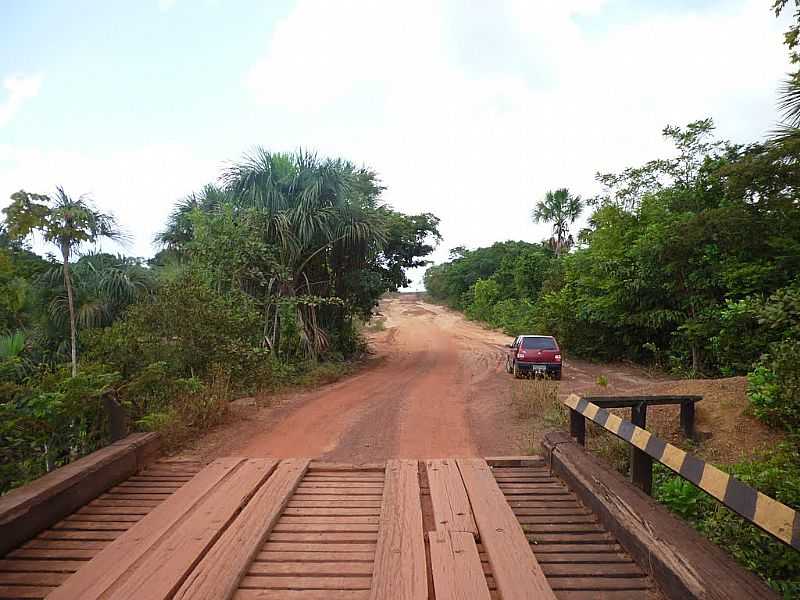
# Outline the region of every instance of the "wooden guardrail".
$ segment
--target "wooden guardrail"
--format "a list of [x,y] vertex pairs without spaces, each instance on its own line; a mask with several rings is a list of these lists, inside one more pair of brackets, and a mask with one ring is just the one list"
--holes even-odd
[[[631,408],[631,414],[630,420],[634,425],[646,429],[647,406],[680,405],[680,426],[686,436],[691,439],[695,439],[695,403],[702,400],[702,396],[692,395],[656,395],[640,396],[598,396],[584,397],[584,399],[597,405],[602,408]],[[631,450],[631,461],[630,478],[632,482],[649,495],[652,491],[652,458],[632,445]],[[585,445],[585,419],[575,411],[571,411],[570,430],[571,435],[577,439],[581,445]]]
[[666,466],[701,489],[744,518],[784,543],[800,551],[800,515],[797,511],[741,482],[714,466],[653,435],[648,431],[575,394],[571,394],[562,402],[571,410],[571,421],[579,415],[592,421]]

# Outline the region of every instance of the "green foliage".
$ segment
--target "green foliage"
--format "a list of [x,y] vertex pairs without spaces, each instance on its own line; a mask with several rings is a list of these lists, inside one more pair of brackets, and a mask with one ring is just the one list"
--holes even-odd
[[258,346],[261,323],[259,314],[248,297],[237,290],[220,295],[196,274],[187,271],[178,279],[163,285],[149,301],[139,303],[131,307],[124,318],[106,329],[86,336],[91,358],[113,366],[128,379],[153,364],[168,365],[168,375],[179,378],[196,376],[202,378],[209,374],[214,365],[226,365],[234,377],[244,385],[252,382],[249,378],[264,355]]
[[357,348],[348,332],[353,315],[368,318],[380,295],[408,284],[404,269],[425,265],[423,257],[430,253],[439,238],[437,218],[429,213],[407,216],[380,204],[381,185],[375,173],[339,159],[319,159],[310,153],[272,153],[260,148],[223,172],[223,187],[206,186],[200,194],[189,196],[177,206],[160,238],[169,251],[158,260],[184,261],[200,271],[214,289],[221,292],[237,290],[249,296],[261,315],[261,339],[271,352],[284,358],[317,360],[326,351],[345,354]]
[[761,339],[772,343],[763,345],[767,350],[756,364],[752,372],[748,374],[748,395],[755,415],[769,424],[795,432],[800,431],[800,284],[795,283],[777,291],[764,302],[758,305],[754,310],[760,325],[765,329]]
[[768,424],[795,432],[800,431],[800,339],[779,342],[772,345],[769,353],[763,356],[752,372],[748,374],[748,396],[756,416]]
[[73,378],[65,368],[44,372],[29,385],[19,387],[12,398],[6,397],[0,405],[0,490],[1,492],[107,444],[106,419],[103,407],[103,398],[115,394],[120,381],[120,375],[102,365],[85,364],[80,373]]
[[746,374],[772,344],[786,338],[800,338],[800,332],[792,328],[798,299],[790,290],[800,269],[800,212],[796,205],[800,179],[796,166],[800,143],[736,146],[713,139],[713,123],[708,118],[682,127],[667,126],[662,133],[676,148],[673,156],[597,178],[607,189],[590,203],[595,207],[577,248],[557,258],[545,245],[506,242],[475,250],[458,249],[449,262],[427,269],[425,285],[431,296],[509,333],[554,334],[568,353],[598,360],[627,360],[658,365],[681,374]]
[[582,212],[583,208],[583,202],[580,196],[572,195],[566,187],[555,191],[548,191],[544,199],[538,202],[531,215],[534,222],[547,222],[553,224],[553,237],[548,241],[548,245],[552,248],[557,256],[570,249],[574,242],[569,232],[570,227]]
[[[800,597],[800,553],[778,541],[724,507],[706,493],[661,465],[656,465],[654,472],[654,497],[685,519],[704,535],[731,554],[739,562],[765,579],[774,589],[788,598]],[[792,444],[784,444],[755,460],[741,462],[727,469],[731,475],[764,493],[794,508],[800,507],[800,464],[797,460],[796,447]]]
[[466,311],[467,316],[473,319],[491,322],[493,308],[499,297],[499,288],[496,282],[491,279],[480,279],[474,284],[472,293],[473,299]]
[[57,192],[54,199],[38,194],[32,194],[22,191],[12,194],[11,204],[2,210],[5,215],[8,235],[13,240],[22,241],[36,232],[41,234],[44,240],[56,246],[61,253],[62,261],[61,275],[65,290],[65,302],[67,306],[72,367],[71,373],[74,377],[77,372],[77,319],[74,298],[74,286],[71,275],[70,261],[82,244],[95,242],[102,239],[119,240],[122,236],[113,217],[96,210],[84,196],[74,200],[61,187],[57,187]]

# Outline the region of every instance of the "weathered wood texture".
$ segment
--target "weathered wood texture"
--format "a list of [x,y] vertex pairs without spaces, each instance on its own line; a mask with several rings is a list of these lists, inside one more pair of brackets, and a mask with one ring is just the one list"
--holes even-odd
[[529,467],[493,468],[493,474],[524,531],[533,551],[547,578],[548,582],[560,600],[571,600],[575,598],[623,598],[627,600],[659,598],[652,581],[619,546],[616,540],[598,523],[597,519],[559,479],[551,474],[542,460],[538,465]]
[[450,531],[467,532],[477,536],[478,532],[472,513],[471,507],[461,475],[455,460],[449,459],[426,460],[426,470],[436,528]]
[[0,498],[0,555],[4,554],[48,527],[144,467],[155,459],[159,445],[159,436],[154,433],[137,433],[65,466],[59,468],[30,483],[13,490]]
[[437,600],[487,600],[491,597],[474,536],[470,533],[451,530],[439,529],[428,534],[431,562],[431,572]]
[[555,596],[539,564],[530,548],[528,539],[497,483],[488,464],[483,459],[458,459],[457,463],[469,497],[482,543],[487,552],[493,578],[503,600],[542,599],[555,600]]
[[275,466],[275,461],[236,458],[215,461],[133,527],[120,536],[88,564],[51,595],[52,600],[107,598],[153,598],[166,597],[174,593],[200,555],[211,543]]
[[571,409],[571,413],[579,413],[658,461],[712,496],[745,519],[784,543],[800,550],[800,512],[738,480],[711,464],[659,438],[648,431],[631,423],[575,394],[571,394],[561,401]]
[[[119,536],[130,528],[194,476],[202,466],[195,461],[160,460],[80,509],[5,556],[0,563],[0,598],[44,598],[73,573],[89,563],[111,541],[95,539],[98,533]],[[129,498],[129,489],[144,489],[154,492],[147,495],[148,500],[131,501],[129,506],[108,505],[109,498]],[[80,534],[84,539],[76,540],[68,536]]]
[[389,460],[386,467],[384,492],[381,507],[381,522],[377,545],[370,598],[376,600],[390,598],[398,600],[424,600],[428,594],[426,557],[423,530],[418,467],[417,462],[412,460]]
[[175,599],[215,600],[230,597],[236,590],[239,582],[280,516],[288,501],[306,472],[309,463],[309,459],[291,459],[282,461],[268,481],[260,488],[242,512],[197,565],[175,595]]
[[777,597],[765,584],[737,564],[726,554],[595,457],[587,453],[562,432],[554,432],[546,435],[543,440],[544,455],[550,457],[552,470],[579,495],[583,503],[597,515],[604,527],[614,535],[640,566],[654,578],[667,597],[676,599],[693,599],[720,600],[732,598],[764,600]]
[[[282,514],[256,555],[233,597],[243,599],[265,598],[355,600],[368,598],[370,592],[381,512],[385,465],[342,465],[312,461],[303,479],[289,499]],[[356,490],[362,493],[352,495]]]

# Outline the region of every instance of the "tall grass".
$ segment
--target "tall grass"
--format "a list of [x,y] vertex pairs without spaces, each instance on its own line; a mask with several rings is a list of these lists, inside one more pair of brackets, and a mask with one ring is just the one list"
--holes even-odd
[[514,382],[511,393],[512,403],[518,417],[523,420],[540,419],[544,424],[554,427],[563,427],[567,421],[566,411],[559,400],[559,382],[545,379],[530,379],[528,380],[519,380]]

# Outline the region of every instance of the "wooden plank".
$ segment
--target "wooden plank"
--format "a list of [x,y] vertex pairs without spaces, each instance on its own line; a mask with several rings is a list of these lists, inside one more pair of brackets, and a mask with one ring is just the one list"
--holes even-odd
[[573,443],[566,435],[555,432],[545,435],[542,444],[555,472],[566,482],[597,515],[601,523],[622,543],[643,570],[651,575],[668,597],[711,600],[732,598],[765,600],[778,597],[762,581],[739,565],[729,556],[601,461]]
[[178,525],[164,535],[157,544],[105,592],[113,598],[135,598],[139,600],[165,600],[172,597],[193,568],[230,524],[273,471],[278,461],[271,459],[248,459],[218,485],[188,513]]
[[294,562],[285,561],[273,562],[254,562],[247,570],[248,575],[269,576],[339,576],[343,577],[354,576],[372,576],[373,567],[370,562],[353,562],[349,561],[343,562],[341,558],[338,562],[329,561],[325,562],[298,561]]
[[245,590],[238,590],[233,597],[233,600],[367,600],[369,597],[369,590],[272,590],[249,589]]
[[490,600],[490,595],[473,534],[469,532],[449,531],[440,529],[429,533],[431,568],[432,577],[437,600]]
[[269,542],[311,543],[324,542],[377,542],[378,538],[378,532],[328,532],[306,533],[278,533],[274,532],[270,535]]
[[524,600],[537,599],[555,600],[555,595],[531,549],[526,536],[496,482],[489,466],[481,459],[458,459],[457,463],[469,497],[483,546],[488,553],[493,575],[503,600]]
[[309,459],[289,459],[281,462],[267,482],[259,489],[241,513],[222,535],[192,571],[174,596],[176,600],[185,598],[214,600],[230,597],[236,589],[240,580],[245,574],[248,566],[260,549],[307,470]]
[[349,563],[356,562],[370,563],[370,572],[372,572],[372,563],[374,559],[374,552],[346,552],[348,553],[321,551],[314,552],[298,551],[262,551],[256,557],[255,561],[264,562],[290,562],[303,561],[319,563],[346,561]]
[[438,459],[426,461],[426,469],[436,528],[451,531],[465,531],[477,536],[478,531],[475,523],[467,494],[457,465],[454,460]]
[[189,511],[223,480],[244,462],[244,458],[226,458],[213,462],[183,487],[153,510],[125,534],[110,544],[83,569],[72,577],[53,594],[50,600],[71,600],[98,597],[153,547],[160,538],[183,518],[185,513]]
[[23,599],[41,599],[46,597],[55,587],[33,586],[10,586],[0,585],[0,599],[12,599],[16,600]]
[[325,517],[348,516],[352,516],[379,517],[380,513],[380,507],[372,508],[349,508],[351,507],[337,508],[333,507],[327,508],[316,508],[312,507],[300,508],[291,508],[287,507],[283,512],[284,518],[291,515],[298,516],[314,516]]
[[159,437],[154,433],[137,433],[53,471],[0,497],[0,557],[4,554],[72,512],[143,467],[158,449]]
[[241,582],[240,587],[244,589],[248,588],[263,589],[296,589],[300,590],[307,589],[342,590],[353,589],[370,590],[370,576],[356,577],[293,577],[289,576],[283,577],[269,577],[245,576]]
[[382,522],[376,549],[375,563],[370,596],[371,600],[426,600],[428,591],[427,572],[417,461],[408,460],[388,460],[386,467],[385,485],[381,511]]
[[275,542],[267,541],[263,546],[262,551],[280,551],[303,552],[335,552],[350,553],[375,552],[376,548],[376,543],[297,543]]
[[334,517],[318,517],[315,519],[330,519],[326,521],[318,521],[309,523],[299,522],[282,522],[275,525],[273,529],[274,533],[312,533],[335,532],[344,532],[377,533],[379,529],[379,520],[377,517],[371,518],[374,522],[352,523],[342,523],[341,520]]
[[85,561],[77,560],[48,560],[16,559],[4,559],[0,561],[0,572],[6,571],[21,572],[46,572],[69,573],[74,572],[87,563]]

